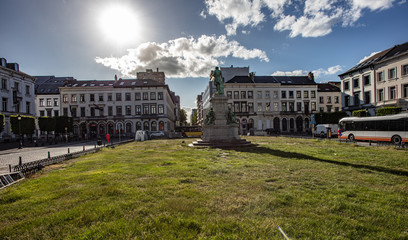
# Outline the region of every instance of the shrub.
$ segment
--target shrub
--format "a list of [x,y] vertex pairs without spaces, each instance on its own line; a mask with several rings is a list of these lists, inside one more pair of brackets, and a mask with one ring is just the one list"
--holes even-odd
[[363,109],[361,110],[357,110],[352,112],[352,115],[356,117],[365,117],[370,116],[369,112],[367,110]]
[[400,107],[384,107],[379,109],[378,108],[376,115],[379,116],[391,115],[400,113],[402,110],[402,108]]

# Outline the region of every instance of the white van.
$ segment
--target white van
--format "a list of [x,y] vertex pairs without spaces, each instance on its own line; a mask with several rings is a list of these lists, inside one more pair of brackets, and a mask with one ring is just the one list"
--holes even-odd
[[318,136],[323,138],[327,137],[327,130],[330,129],[331,137],[336,137],[338,134],[338,124],[317,124],[315,128],[314,135],[315,137],[319,137]]
[[135,141],[142,141],[149,140],[149,132],[147,131],[140,130],[136,131],[135,137]]

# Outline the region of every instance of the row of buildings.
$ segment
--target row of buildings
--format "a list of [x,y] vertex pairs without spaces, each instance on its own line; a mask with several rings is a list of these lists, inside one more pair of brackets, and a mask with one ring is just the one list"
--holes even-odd
[[[72,77],[38,76],[31,76],[20,71],[17,63],[7,63],[6,59],[1,58],[0,75],[2,84],[0,93],[2,101],[1,113],[5,116],[5,125],[4,130],[0,135],[1,139],[8,139],[13,137],[9,122],[9,116],[18,114],[26,116],[39,117],[70,116],[73,120],[73,135],[82,138],[89,138],[104,137],[108,133],[112,136],[133,136],[137,130],[163,131],[167,134],[171,134],[178,123],[178,118],[180,107],[180,98],[169,87],[165,82],[165,73],[149,69],[145,72],[138,73],[136,79],[119,79],[115,76],[114,80],[101,80],[79,81]],[[38,130],[36,135],[42,135]]]
[[[376,109],[386,106],[399,106],[405,112],[408,107],[408,43],[404,43],[378,53],[360,63],[344,73],[339,74],[341,82],[316,83],[312,72],[305,76],[257,76],[249,71],[249,67],[221,67],[225,83],[224,88],[226,94],[229,99],[229,106],[234,112],[237,118],[240,134],[246,134],[249,130],[261,133],[268,129],[278,132],[310,132],[313,115],[318,118],[320,112],[331,112],[346,111],[350,116],[353,110],[366,109],[371,115],[375,115]],[[204,92],[197,96],[196,102],[197,106],[197,123],[201,125],[210,106],[210,98],[216,89],[210,81]]]

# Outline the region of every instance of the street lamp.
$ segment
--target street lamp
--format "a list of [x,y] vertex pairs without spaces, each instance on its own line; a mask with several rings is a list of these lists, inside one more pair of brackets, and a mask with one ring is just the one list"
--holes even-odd
[[66,139],[66,143],[68,143],[68,138],[67,129],[69,128],[65,127]]
[[20,136],[19,145],[18,149],[22,149],[22,140],[21,125],[21,116],[22,115],[18,114],[17,119],[18,119],[19,133]]

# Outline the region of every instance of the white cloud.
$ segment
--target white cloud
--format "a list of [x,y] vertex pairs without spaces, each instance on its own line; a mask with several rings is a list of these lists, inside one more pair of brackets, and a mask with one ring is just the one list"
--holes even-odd
[[[327,69],[322,69],[322,68],[315,70],[312,71],[315,77],[315,79],[321,77],[325,76],[334,75],[342,71],[343,70],[341,66],[340,65],[337,65],[330,67]],[[275,76],[307,76],[309,71],[303,70],[296,70],[292,71],[277,71],[270,75]]]
[[207,77],[211,69],[223,63],[221,58],[232,57],[239,58],[247,60],[257,58],[262,61],[270,62],[265,52],[258,49],[248,49],[241,45],[236,41],[229,41],[224,34],[218,37],[203,35],[196,39],[192,37],[188,38],[179,38],[163,43],[148,42],[140,45],[134,49],[129,49],[127,54],[121,57],[96,57],[95,61],[105,66],[120,71],[125,77],[134,77],[136,72],[144,71],[147,69],[153,69],[158,68],[166,73],[166,77],[175,77],[179,78],[194,77]]
[[[214,16],[221,22],[225,23],[225,27],[228,35],[235,35],[238,27],[255,27],[264,22],[270,20],[275,23],[274,30],[279,31],[290,31],[289,36],[293,38],[298,36],[307,37],[317,37],[324,36],[332,32],[334,26],[339,25],[343,27],[353,26],[363,15],[363,10],[367,9],[371,11],[380,11],[388,9],[392,7],[394,2],[398,1],[398,4],[404,4],[407,0],[348,0],[344,1],[332,0],[307,0],[303,1],[293,0],[208,0],[205,1],[207,14]],[[265,14],[271,16],[268,20]]]
[[359,64],[368,59],[376,54],[380,52],[379,50],[378,52],[374,52],[367,56],[366,56],[359,61],[358,64]]

